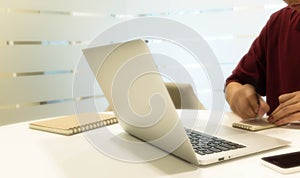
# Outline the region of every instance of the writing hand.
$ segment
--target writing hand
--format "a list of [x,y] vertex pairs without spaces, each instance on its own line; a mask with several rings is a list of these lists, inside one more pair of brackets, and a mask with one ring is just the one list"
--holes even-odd
[[233,112],[234,112],[244,119],[253,118],[261,118],[265,113],[269,111],[269,107],[267,103],[257,94],[253,86],[248,84],[242,85],[235,83],[234,82],[231,86],[229,83],[228,88],[227,94],[228,98],[228,102]]

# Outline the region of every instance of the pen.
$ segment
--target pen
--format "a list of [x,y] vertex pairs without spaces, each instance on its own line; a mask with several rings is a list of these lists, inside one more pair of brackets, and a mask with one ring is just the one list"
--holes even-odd
[[254,119],[260,119],[259,113],[260,107],[260,98],[259,94],[256,94],[256,96],[258,107],[256,114],[256,118]]

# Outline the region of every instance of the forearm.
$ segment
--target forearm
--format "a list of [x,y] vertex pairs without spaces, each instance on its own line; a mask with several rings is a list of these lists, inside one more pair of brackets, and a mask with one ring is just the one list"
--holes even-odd
[[229,105],[231,105],[231,101],[233,96],[235,95],[236,91],[237,91],[243,87],[243,85],[237,82],[231,82],[226,86],[225,91],[225,95],[226,101],[227,101]]

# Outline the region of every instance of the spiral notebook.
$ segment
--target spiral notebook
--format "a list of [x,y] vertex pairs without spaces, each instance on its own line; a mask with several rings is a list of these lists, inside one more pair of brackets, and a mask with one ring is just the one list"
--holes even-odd
[[118,121],[113,113],[83,113],[81,114],[64,116],[52,118],[46,120],[34,122],[29,124],[29,128],[58,134],[65,135],[72,135],[90,130],[114,124],[119,122]]
[[276,127],[276,125],[271,123],[267,122],[266,118],[262,118],[264,119],[256,119],[244,120],[236,122],[235,121],[232,125],[233,127],[242,129],[252,131],[257,131],[271,128]]

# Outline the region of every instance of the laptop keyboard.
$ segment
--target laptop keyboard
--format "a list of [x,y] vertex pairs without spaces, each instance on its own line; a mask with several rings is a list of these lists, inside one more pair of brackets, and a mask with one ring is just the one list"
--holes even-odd
[[189,129],[185,129],[187,134],[194,149],[196,153],[197,153],[201,155],[211,154],[220,152],[225,151],[233,150],[246,147],[246,146],[229,141],[210,135],[204,133]]

